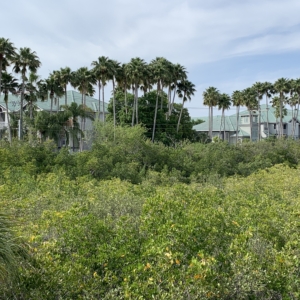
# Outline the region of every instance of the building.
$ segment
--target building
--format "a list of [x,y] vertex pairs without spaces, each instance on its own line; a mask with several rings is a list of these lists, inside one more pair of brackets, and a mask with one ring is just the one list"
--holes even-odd
[[[236,138],[240,142],[246,139],[250,140],[250,114],[248,110],[245,110],[240,112],[238,121],[237,118],[237,113],[229,116],[225,116],[225,129],[221,122],[222,118],[220,115],[213,117],[213,127],[212,129],[213,137],[217,137],[232,144],[236,143]],[[272,106],[261,105],[260,110],[252,110],[252,133],[251,137],[252,141],[256,141],[260,138],[265,139],[265,138],[278,135],[279,122],[279,118],[276,118],[275,108],[271,107]],[[297,111],[285,109],[282,122],[283,122],[283,136],[290,137],[296,139],[300,139],[300,113],[296,117]],[[193,129],[198,132],[209,133],[209,117],[202,117],[203,123],[194,126]],[[237,127],[238,129],[238,136],[236,137]]]
[[[34,103],[35,108],[33,109],[36,111],[46,111],[50,112],[52,107],[52,112],[55,113],[62,110],[61,106],[65,104],[65,95],[59,98],[55,98],[51,106],[51,101],[49,98],[44,101],[38,101]],[[85,104],[91,111],[94,115],[94,119],[98,119],[100,111],[100,120],[103,120],[102,100],[99,108],[99,100],[86,95]],[[5,132],[7,128],[8,120],[7,116],[6,105],[4,101],[4,96],[3,93],[0,97],[0,138],[5,136]],[[8,95],[8,113],[12,114],[19,115],[20,111],[20,95]],[[76,91],[72,90],[67,92],[67,104],[76,103],[79,105],[82,104],[82,94]],[[93,126],[91,120],[87,119],[85,122],[85,134],[92,130]],[[65,138],[63,138],[58,141],[58,147],[63,147],[66,143]],[[28,105],[25,100],[23,109],[26,111]],[[105,114],[108,114],[107,107],[107,103],[104,103],[105,107]],[[73,140],[69,140],[69,146],[74,146]],[[77,144],[75,148],[79,147]],[[85,148],[89,146],[86,144]]]

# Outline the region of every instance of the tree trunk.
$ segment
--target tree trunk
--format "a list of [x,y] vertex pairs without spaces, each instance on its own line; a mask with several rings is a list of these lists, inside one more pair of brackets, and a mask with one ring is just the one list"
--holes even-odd
[[101,108],[100,110],[101,104],[101,83],[99,79],[98,84],[98,107],[99,111],[98,116],[99,120],[101,120]]
[[8,135],[8,139],[10,144],[10,146],[12,141],[11,134],[10,121],[9,117],[8,108],[8,95],[3,96],[5,97],[4,100],[5,98],[6,111],[7,125]]
[[104,84],[102,81],[102,108],[103,112],[102,110],[103,116],[103,121],[105,124],[105,112],[104,97]]
[[181,119],[184,106],[185,92],[183,96],[182,106],[178,120],[177,128],[177,132],[178,134]]
[[236,135],[236,145],[237,147],[238,139],[239,125],[239,114],[240,106],[239,105],[236,107],[237,111],[237,120]]
[[132,109],[132,128],[134,125],[134,120],[135,114],[135,110],[136,102],[135,104],[136,99],[135,95],[135,91],[134,87],[132,87],[133,89],[133,93],[134,97]]
[[2,86],[2,65],[3,59],[0,59],[0,96],[1,98]]
[[158,107],[158,101],[160,86],[159,81],[157,84],[157,92],[156,103],[155,108],[154,121],[153,125],[152,140],[152,144],[154,141],[155,136],[156,124],[157,115]]
[[23,140],[23,103],[24,97],[25,81],[25,74],[22,74],[22,85],[21,92],[20,115],[20,121],[19,136],[20,140]]
[[116,116],[115,101],[115,83],[114,76],[112,80],[113,88],[113,114],[114,130],[114,142],[115,140],[115,134],[116,120]]
[[283,100],[282,97],[282,93],[280,93],[280,118],[279,123],[280,121],[279,128],[279,137],[281,138],[283,135],[282,118],[282,106],[283,102],[282,104]]
[[65,106],[67,106],[67,85],[65,85]]
[[170,106],[169,115],[170,118],[173,108],[176,94],[177,84],[175,84],[174,92],[172,102]]
[[136,101],[135,100],[136,107],[136,124],[140,123],[139,122],[138,117],[138,84],[136,83],[135,91],[136,95],[135,93]]
[[269,125],[268,110],[269,110],[268,105],[268,97],[266,93],[266,103],[267,117],[267,135],[269,138],[270,133],[269,135]]
[[125,86],[124,90],[125,96],[125,110],[126,118],[128,113],[127,104],[127,85],[125,81]]
[[252,143],[252,132],[253,122],[252,115],[252,111],[253,110],[249,109],[250,123],[250,140]]
[[261,139],[261,108],[259,104],[258,107],[258,114],[259,112],[258,119],[258,141],[262,140]]

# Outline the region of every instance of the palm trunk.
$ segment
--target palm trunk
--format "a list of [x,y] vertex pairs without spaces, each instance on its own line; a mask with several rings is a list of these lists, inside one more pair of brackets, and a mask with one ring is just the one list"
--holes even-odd
[[223,135],[223,141],[225,141],[225,129],[226,131],[225,125],[226,127],[225,120],[225,111],[224,109],[222,113],[223,115],[223,124],[224,128]]
[[[300,95],[299,97],[297,106],[297,110],[295,124],[295,130],[296,132],[296,127],[298,119],[299,110],[300,100]],[[299,136],[299,129],[298,131],[298,138]]]
[[177,84],[175,84],[174,92],[172,102],[170,106],[169,115],[170,118],[173,108],[176,94]]
[[103,116],[103,121],[105,124],[105,112],[104,97],[104,84],[102,81],[102,108],[103,112],[102,110]]
[[128,113],[127,102],[127,84],[125,80],[125,86],[124,90],[125,98],[125,110],[126,118]]
[[282,97],[282,93],[280,93],[280,121],[279,119],[280,123],[279,128],[280,126],[279,132],[279,136],[281,137],[283,136],[283,132],[282,119],[282,104],[283,100]]
[[239,126],[239,114],[240,106],[239,105],[236,107],[237,111],[237,120],[236,135],[236,146],[238,142],[238,138]]
[[114,76],[112,80],[113,86],[113,114],[114,130],[114,142],[115,140],[115,134],[116,120],[116,116],[115,101],[115,83]]
[[135,91],[134,87],[132,87],[132,90],[134,97],[132,109],[132,124],[131,124],[133,128],[134,124],[135,109],[136,104],[135,101],[136,101],[135,92]]
[[252,111],[253,110],[249,109],[250,121],[250,140],[252,143],[252,132],[253,122],[252,115]]
[[[162,111],[163,107],[163,97],[161,97],[161,106],[160,108]],[[163,82],[161,82],[161,90],[163,90]]]
[[209,122],[209,136],[212,142],[213,135],[212,131],[213,133],[213,106],[210,106]]
[[67,106],[67,85],[65,85],[65,106]]
[[98,106],[99,112],[98,117],[100,121],[101,118],[101,108],[100,110],[101,104],[101,83],[99,79],[98,84]]
[[155,136],[156,124],[157,115],[158,107],[158,101],[160,86],[159,81],[157,84],[157,92],[156,103],[155,108],[154,121],[153,125],[152,140],[152,144],[154,141]]
[[6,111],[7,125],[8,135],[8,139],[11,146],[12,139],[11,136],[11,131],[10,122],[8,110],[8,94],[4,96],[4,99],[6,107]]
[[25,74],[22,74],[22,82],[21,95],[20,112],[20,117],[19,132],[19,136],[20,140],[23,140],[23,105],[24,97],[25,81]]
[[259,104],[258,107],[258,114],[259,112],[258,121],[258,141],[262,140],[261,139],[261,108]]
[[[0,61],[0,95],[1,97],[2,87],[2,65],[3,59],[1,58]],[[1,55],[0,56],[1,57]]]
[[135,93],[137,94],[135,94],[136,100],[135,102],[136,106],[136,124],[140,123],[139,122],[138,117],[138,84],[136,83]]
[[50,114],[52,114],[53,106],[53,96],[50,96],[50,102],[51,100],[50,109]]
[[182,106],[178,120],[177,128],[177,132],[178,134],[181,119],[184,106],[185,92],[183,96]]
[[60,106],[60,101],[58,96],[57,98],[57,114],[59,112]]
[[266,93],[266,103],[267,117],[267,134],[269,138],[269,124],[268,111],[269,111],[268,104],[268,97]]

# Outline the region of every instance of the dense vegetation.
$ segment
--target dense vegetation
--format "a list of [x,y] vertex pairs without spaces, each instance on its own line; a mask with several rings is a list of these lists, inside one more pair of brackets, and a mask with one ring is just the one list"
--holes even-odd
[[273,140],[257,143],[246,143],[237,147],[222,142],[209,144],[183,143],[173,147],[152,143],[144,137],[144,128],[137,126],[128,128],[99,123],[95,128],[93,150],[74,154],[65,149],[57,152],[51,141],[33,144],[16,142],[11,145],[3,143],[0,148],[2,160],[0,191],[0,205],[2,213],[0,223],[0,238],[5,246],[0,249],[0,296],[4,299],[299,299],[299,241],[298,237],[300,204],[299,195],[299,170],[298,166],[300,146],[298,142],[286,140]]

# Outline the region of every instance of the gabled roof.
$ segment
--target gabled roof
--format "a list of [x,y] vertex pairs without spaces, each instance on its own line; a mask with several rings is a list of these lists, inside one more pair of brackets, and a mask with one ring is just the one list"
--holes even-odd
[[[236,129],[236,116],[225,116],[225,131],[235,131]],[[203,123],[193,126],[193,129],[197,131],[209,131],[209,118],[207,117],[201,117],[200,119],[204,121]],[[212,131],[220,132],[220,129],[222,117],[220,116],[217,116],[213,117],[213,126]],[[222,131],[224,130],[222,125]]]
[[[10,95],[8,97],[8,106],[9,112],[19,111],[20,109],[20,96]],[[72,90],[71,91],[67,91],[67,104],[69,105],[73,102],[77,103],[79,106],[82,102],[82,94],[76,91]],[[99,101],[96,99],[92,97],[88,96],[86,96],[86,106],[90,108],[92,111],[97,112],[99,111]],[[51,100],[48,98],[47,100],[43,101],[38,100],[35,104],[39,109],[47,111],[50,111],[51,107]],[[65,104],[65,96],[61,96],[58,101],[53,101],[53,111],[57,111],[57,105],[61,106]],[[6,108],[4,100],[4,95],[2,94],[0,98],[0,106],[2,106],[5,110]],[[104,102],[105,108],[105,112],[107,112],[107,108],[108,104]],[[102,100],[100,103],[100,112],[102,112]],[[26,103],[24,100],[24,105],[26,105]]]
[[[267,119],[269,123],[277,123],[278,119],[275,114],[276,109],[269,104],[268,107],[264,104],[265,105],[261,105],[260,109],[261,123],[267,123]],[[237,119],[236,121],[237,113],[229,116],[225,116],[225,131],[236,131]],[[200,131],[209,132],[209,118],[207,117],[194,118],[196,119],[200,119],[204,121],[203,123],[193,126],[193,130]],[[221,116],[219,115],[213,117],[213,127],[212,131],[220,131],[221,120]],[[287,115],[283,117],[283,123],[291,122],[292,118],[292,110],[287,110]],[[249,115],[249,110],[244,110],[239,113],[240,117]],[[258,115],[258,110],[253,110],[252,113],[254,115]],[[242,136],[250,136],[246,133],[241,131]],[[297,119],[300,123],[300,111]],[[222,131],[224,130],[222,126]]]

